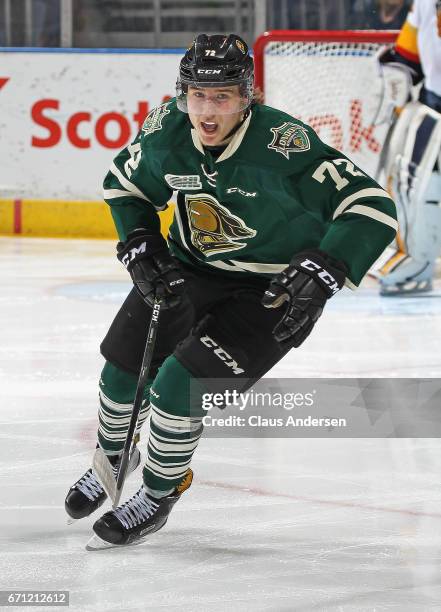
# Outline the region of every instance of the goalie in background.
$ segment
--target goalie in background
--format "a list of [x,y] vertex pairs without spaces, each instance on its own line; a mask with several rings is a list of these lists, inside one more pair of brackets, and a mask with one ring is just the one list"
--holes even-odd
[[378,58],[383,69],[389,71],[408,70],[412,85],[421,85],[417,101],[410,101],[401,109],[396,109],[397,117],[388,145],[383,155],[382,168],[385,173],[388,188],[395,200],[398,210],[399,230],[393,255],[382,266],[379,272],[381,288],[380,293],[385,296],[410,294],[430,291],[435,270],[435,262],[441,251],[441,35],[441,0],[415,0],[394,46],[383,51]]

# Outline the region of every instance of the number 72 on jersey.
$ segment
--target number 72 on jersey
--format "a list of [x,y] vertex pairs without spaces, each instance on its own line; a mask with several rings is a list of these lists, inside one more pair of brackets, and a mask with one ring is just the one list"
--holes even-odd
[[349,180],[341,176],[336,166],[345,165],[344,171],[354,177],[361,176],[367,176],[361,171],[356,169],[353,163],[345,158],[341,158],[331,161],[325,161],[319,165],[312,175],[313,178],[320,183],[323,183],[328,174],[334,182],[337,190],[339,191],[347,185],[349,184]]

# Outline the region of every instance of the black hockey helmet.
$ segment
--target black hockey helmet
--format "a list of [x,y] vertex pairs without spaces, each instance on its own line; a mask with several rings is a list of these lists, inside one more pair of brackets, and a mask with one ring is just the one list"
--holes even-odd
[[239,85],[239,90],[242,101],[239,110],[243,110],[249,107],[253,99],[253,88],[254,66],[253,61],[249,54],[248,47],[244,40],[235,34],[225,35],[211,35],[201,34],[196,37],[180,62],[179,75],[176,86],[176,91],[178,108],[184,112],[188,112],[187,95],[189,85],[196,88],[217,87]]

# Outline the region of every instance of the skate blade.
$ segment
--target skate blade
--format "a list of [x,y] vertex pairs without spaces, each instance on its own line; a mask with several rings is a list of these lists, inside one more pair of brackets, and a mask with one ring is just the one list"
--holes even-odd
[[380,290],[380,297],[404,297],[408,296],[412,297],[419,294],[424,294],[433,290],[432,281],[420,281],[415,283],[410,282],[399,286],[395,285],[383,285]]
[[125,544],[115,544],[105,541],[95,534],[96,535],[92,536],[86,545],[86,550],[91,551],[105,550],[113,548],[119,548],[119,549],[136,546],[144,543],[148,536],[146,536],[134,542],[129,543]]
[[90,539],[86,545],[86,550],[91,551],[106,550],[104,549],[115,548],[119,547],[121,546],[102,540],[98,535],[94,534]]

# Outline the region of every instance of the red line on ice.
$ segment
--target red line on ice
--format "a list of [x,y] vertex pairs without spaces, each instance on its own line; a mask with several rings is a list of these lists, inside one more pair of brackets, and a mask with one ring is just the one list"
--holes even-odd
[[214,488],[219,488],[253,494],[253,495],[283,498],[290,500],[320,504],[330,506],[354,508],[357,509],[417,516],[435,518],[441,518],[441,513],[431,513],[408,509],[392,508],[377,506],[355,502],[349,502],[334,500],[327,500],[287,494],[268,491],[257,488],[203,480],[197,482],[199,484]]

